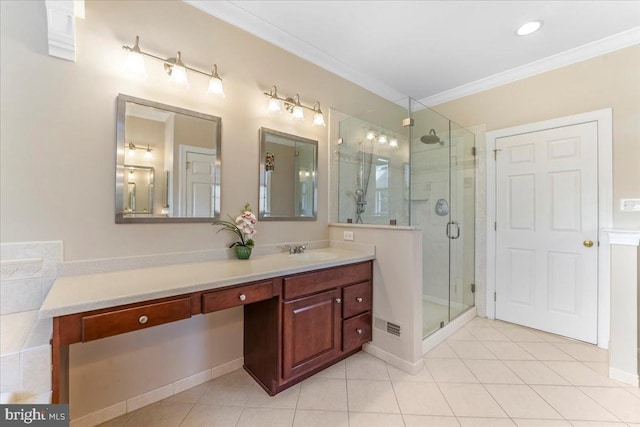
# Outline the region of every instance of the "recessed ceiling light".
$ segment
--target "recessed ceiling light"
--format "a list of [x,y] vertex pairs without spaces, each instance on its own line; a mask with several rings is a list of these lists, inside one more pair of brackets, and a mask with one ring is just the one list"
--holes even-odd
[[529,35],[535,32],[540,29],[543,23],[542,21],[532,21],[523,25],[517,29],[516,34],[522,36]]

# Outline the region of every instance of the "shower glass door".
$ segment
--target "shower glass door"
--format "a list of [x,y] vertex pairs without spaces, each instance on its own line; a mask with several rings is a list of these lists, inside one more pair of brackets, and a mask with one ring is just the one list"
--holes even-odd
[[410,159],[411,181],[410,223],[423,229],[423,302],[423,338],[443,327],[456,317],[474,305],[475,233],[475,162],[474,151],[475,139],[473,134],[442,116],[412,100],[412,114],[414,124],[410,132],[411,148]]

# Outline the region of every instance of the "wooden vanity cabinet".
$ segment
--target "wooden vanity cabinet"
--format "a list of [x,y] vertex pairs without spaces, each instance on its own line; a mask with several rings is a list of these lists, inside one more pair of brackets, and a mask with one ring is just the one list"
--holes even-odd
[[372,261],[314,271],[280,278],[274,288],[278,298],[244,306],[244,366],[248,373],[254,377],[271,396],[278,393],[361,349],[363,344],[371,340],[372,314]]

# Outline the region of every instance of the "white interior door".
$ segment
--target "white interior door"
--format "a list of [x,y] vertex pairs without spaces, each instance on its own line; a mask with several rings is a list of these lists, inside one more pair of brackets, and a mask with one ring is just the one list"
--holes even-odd
[[496,318],[592,343],[597,343],[598,277],[598,192],[597,122],[592,122],[499,138],[496,140]]
[[213,216],[214,210],[214,182],[215,156],[208,154],[187,151],[186,156],[186,192],[186,215],[190,217],[209,217]]

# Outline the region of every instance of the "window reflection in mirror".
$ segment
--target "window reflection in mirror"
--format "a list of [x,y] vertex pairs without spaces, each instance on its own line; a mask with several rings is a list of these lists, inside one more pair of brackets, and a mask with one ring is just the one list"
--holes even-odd
[[316,220],[317,189],[316,185],[317,163],[317,141],[265,128],[260,128],[261,158],[259,220]]
[[[206,114],[119,94],[118,105],[116,187],[116,222],[208,222],[219,217],[220,193],[220,118]],[[155,181],[155,172],[160,178]]]

